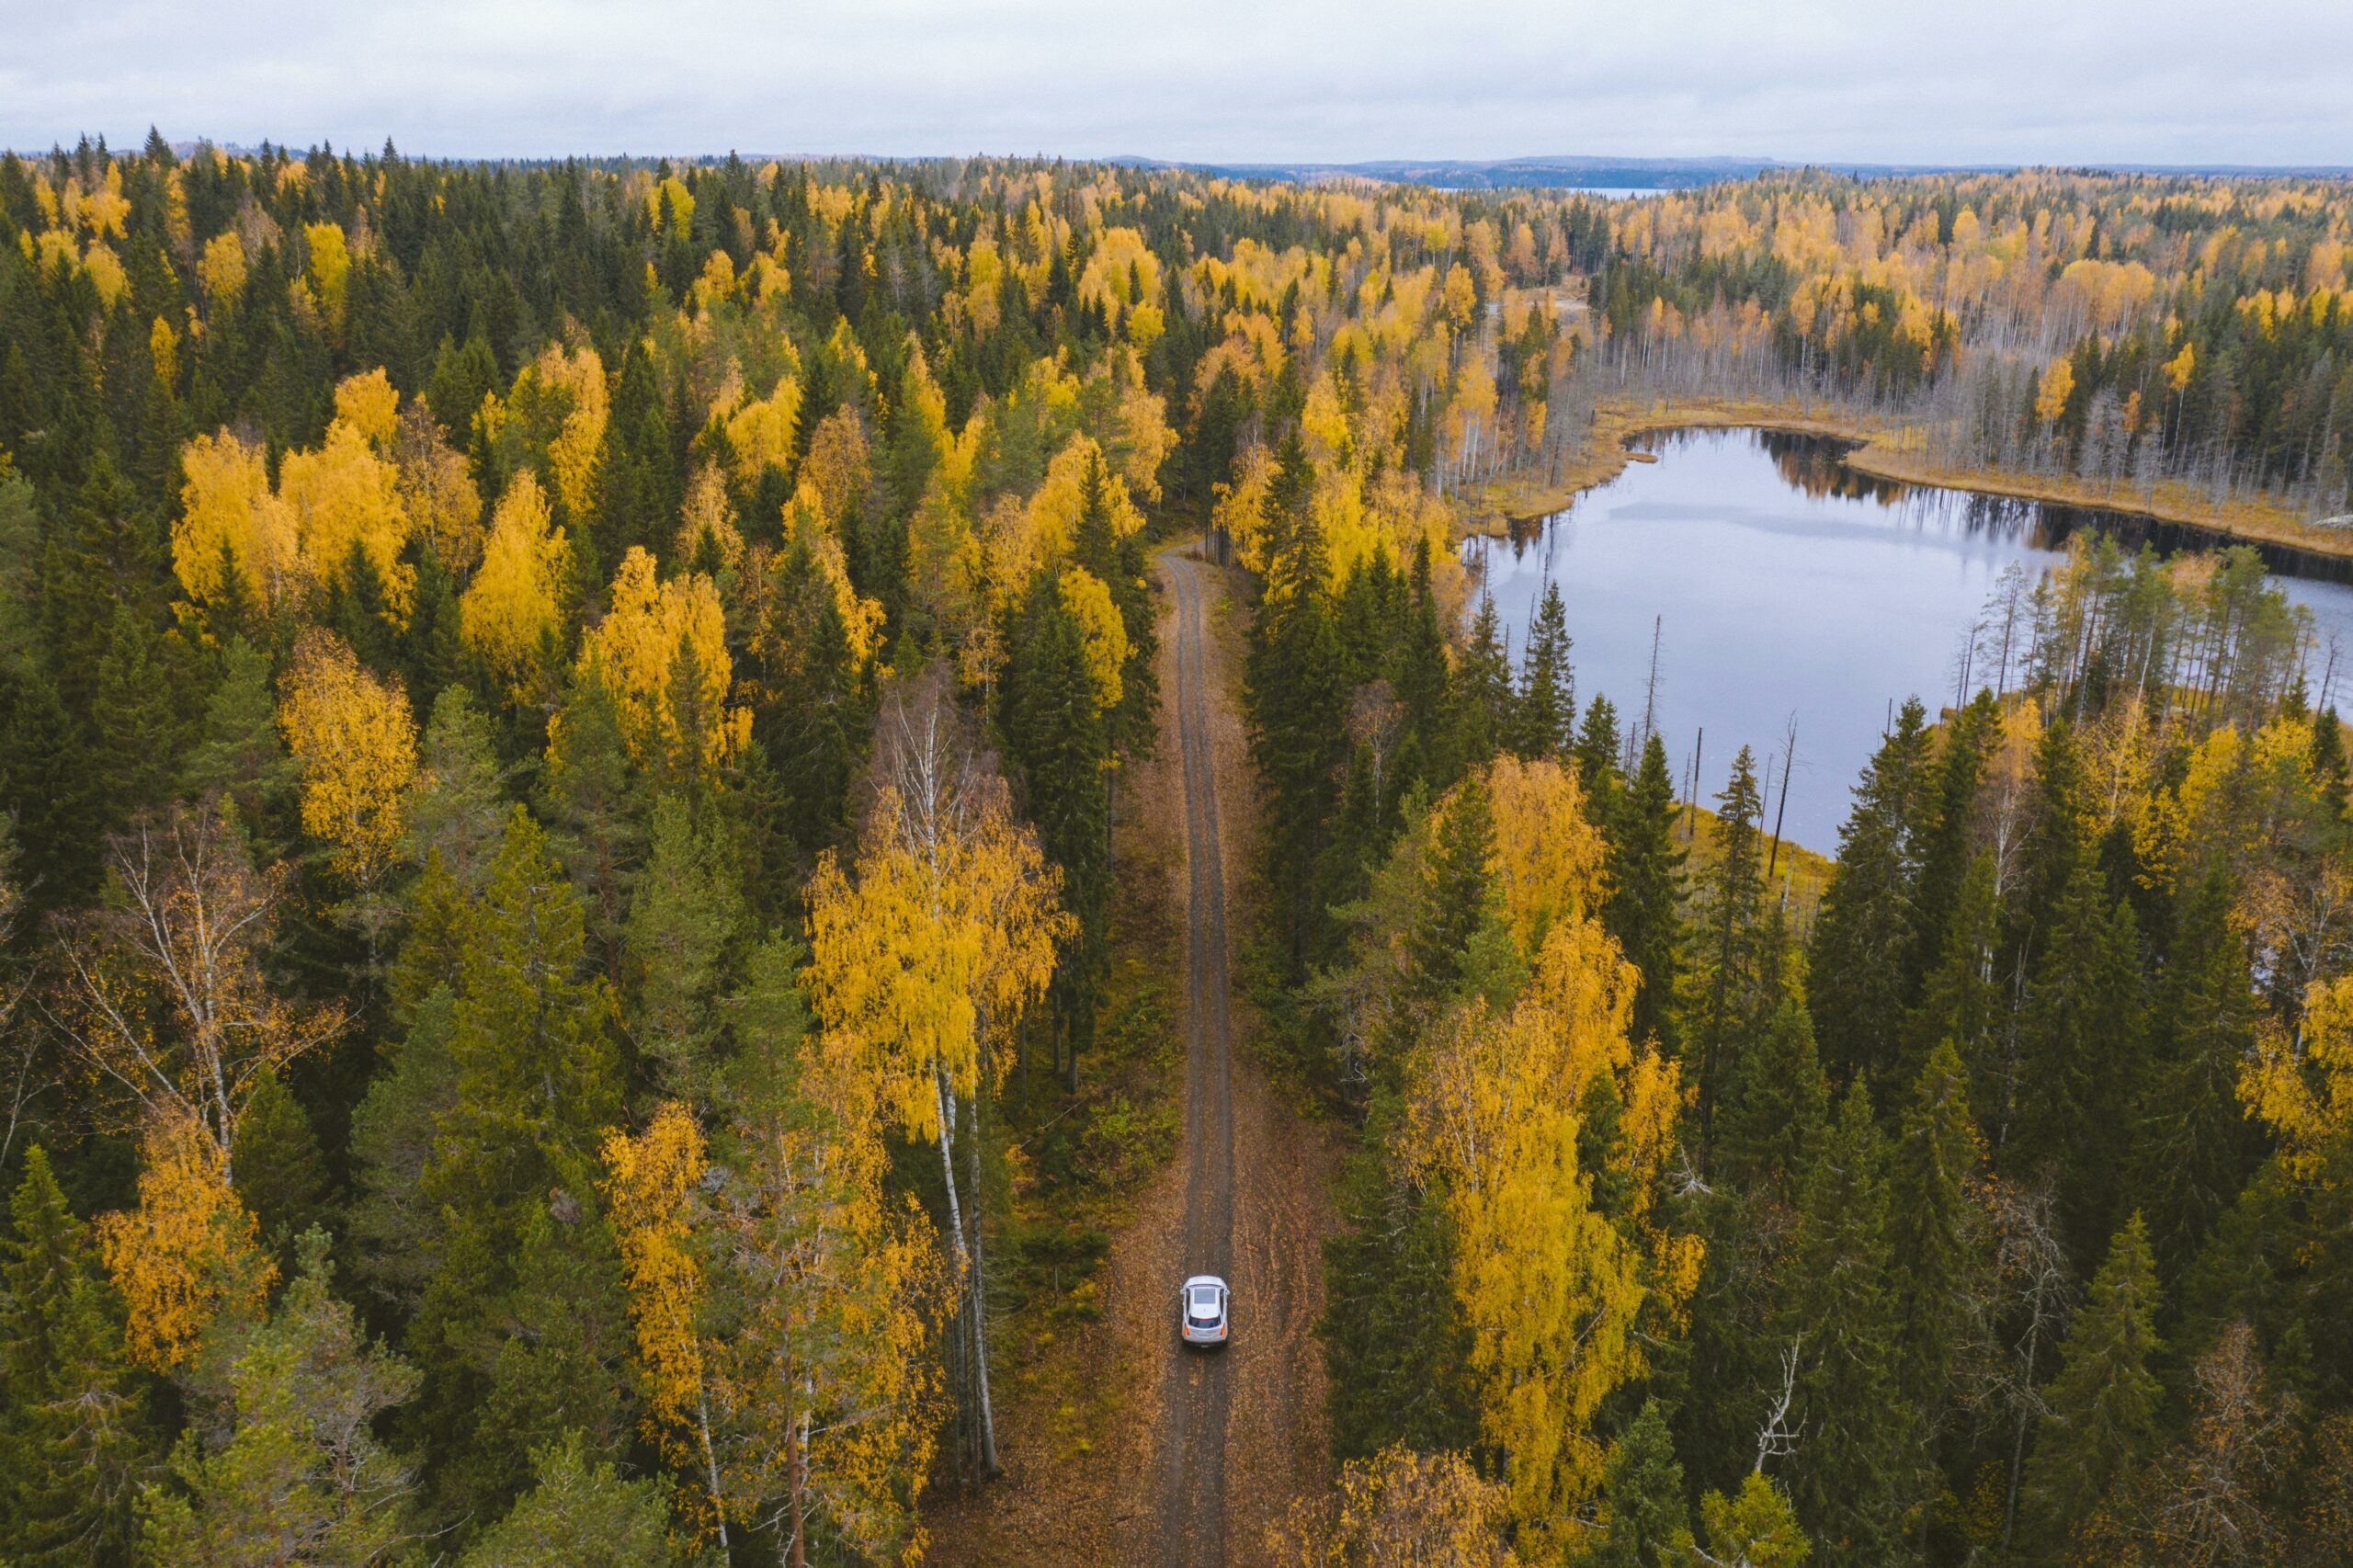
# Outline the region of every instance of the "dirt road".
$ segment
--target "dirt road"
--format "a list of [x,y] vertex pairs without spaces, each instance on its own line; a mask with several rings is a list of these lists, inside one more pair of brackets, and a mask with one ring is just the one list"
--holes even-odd
[[[1326,1127],[1297,1117],[1255,1059],[1259,1017],[1229,983],[1232,939],[1251,915],[1238,872],[1251,860],[1254,798],[1238,702],[1241,626],[1228,600],[1230,575],[1176,548],[1159,555],[1161,744],[1124,784],[1120,876],[1153,882],[1163,960],[1174,971],[1183,943],[1184,1139],[1168,1165],[1137,1193],[1100,1280],[1101,1321],[1056,1335],[1054,1346],[1007,1377],[999,1426],[1006,1476],[985,1489],[937,1491],[926,1503],[940,1568],[1261,1567],[1268,1527],[1326,1485],[1323,1369],[1313,1330],[1322,1309],[1322,1242],[1334,1227],[1328,1195],[1336,1153]],[[1222,1273],[1233,1290],[1234,1338],[1222,1354],[1186,1353],[1176,1342],[1177,1285],[1196,1272]]]
[[[1172,551],[1162,558],[1175,591],[1175,707],[1184,788],[1188,871],[1188,1085],[1186,1120],[1187,1182],[1182,1273],[1231,1277],[1234,1208],[1232,1074],[1224,890],[1202,646],[1205,636],[1202,589],[1195,563]],[[1188,1353],[1174,1349],[1165,1372],[1156,1475],[1160,1562],[1172,1565],[1220,1564],[1225,1561],[1226,1441],[1230,1402],[1229,1360],[1223,1353]],[[1241,1333],[1245,1302],[1234,1301],[1236,1333]],[[1177,1280],[1168,1281],[1172,1326]]]

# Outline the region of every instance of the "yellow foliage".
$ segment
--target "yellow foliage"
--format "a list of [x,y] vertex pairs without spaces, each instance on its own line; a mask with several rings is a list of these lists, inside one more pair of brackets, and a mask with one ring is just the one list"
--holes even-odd
[[[602,1151],[615,1240],[621,1260],[647,1396],[647,1425],[654,1440],[675,1465],[693,1465],[709,1455],[704,1343],[696,1323],[704,1291],[702,1270],[691,1247],[688,1199],[706,1165],[703,1138],[687,1107],[673,1101],[661,1104],[644,1132],[633,1139],[617,1131],[608,1136]],[[714,1521],[720,1501],[704,1492],[696,1511]]]
[[482,501],[466,458],[448,445],[436,420],[421,402],[414,401],[400,413],[393,448],[399,494],[414,532],[421,534],[439,562],[460,585],[469,582],[483,555],[484,538]]
[[125,297],[129,290],[129,278],[121,262],[111,248],[100,242],[93,241],[82,259],[83,267],[88,274],[104,308],[110,310]]
[[2340,976],[2313,984],[2305,994],[2301,1041],[2273,1025],[2260,1034],[2257,1058],[2244,1069],[2239,1094],[2250,1115],[2263,1121],[2280,1143],[2282,1158],[2293,1177],[2312,1181],[2326,1168],[2328,1153],[2353,1134],[2353,976]]
[[707,537],[715,545],[722,568],[733,568],[742,557],[745,542],[728,501],[725,484],[714,464],[698,469],[688,482],[681,510],[681,526],[676,541],[678,560],[694,560]]
[[800,386],[791,376],[781,377],[767,398],[744,403],[726,420],[726,434],[737,461],[739,476],[748,483],[767,469],[785,470],[790,463],[800,403]]
[[324,584],[342,581],[355,548],[364,553],[382,586],[385,600],[396,623],[404,624],[414,588],[414,569],[400,558],[410,531],[410,517],[401,499],[396,468],[378,454],[360,429],[339,419],[330,425],[324,445],[315,451],[289,452],[281,462],[278,494],[292,512],[311,578]]
[[560,628],[560,597],[569,564],[569,547],[563,529],[552,527],[550,508],[534,475],[527,469],[517,472],[496,506],[478,572],[460,600],[460,631],[465,642],[506,681],[519,699],[535,684],[543,645]]
[[197,267],[198,278],[209,301],[215,306],[234,302],[242,294],[248,273],[244,250],[239,234],[233,229],[222,232],[206,243]]
[[1331,1494],[1299,1500],[1270,1537],[1275,1562],[1282,1568],[1516,1568],[1521,1560],[1503,1540],[1509,1520],[1504,1487],[1483,1480],[1465,1457],[1450,1450],[1427,1456],[1396,1443],[1369,1460],[1352,1460],[1344,1466]]
[[519,443],[518,458],[543,450],[550,481],[567,517],[576,520],[588,514],[596,462],[608,418],[608,390],[601,360],[593,346],[569,351],[552,342],[519,371],[504,402],[486,397],[480,417],[492,444]]
[[2185,390],[2195,373],[2196,355],[2193,342],[2185,341],[2178,354],[2165,365],[2164,372],[2167,385],[2177,393]]
[[331,324],[339,327],[344,320],[347,284],[351,260],[343,229],[329,221],[304,225],[309,255],[305,275],[323,314]]
[[156,380],[168,388],[176,379],[179,336],[167,321],[158,315],[152,324],[149,337],[151,361]]
[[884,784],[861,842],[853,883],[830,850],[822,855],[807,889],[813,989],[830,1062],[872,1085],[872,1100],[908,1138],[928,1142],[939,1138],[949,1100],[970,1097],[983,1084],[983,1034],[1007,1032],[1051,978],[1057,948],[1075,932],[1074,921],[1059,906],[1060,873],[1045,860],[1031,832],[1014,822],[1001,789],[942,778],[935,767],[910,778],[915,794]]
[[2060,418],[2074,390],[2075,381],[2070,360],[2063,358],[2054,360],[2044,369],[2039,382],[2035,403],[2036,417],[2046,424],[2053,423]]
[[1555,924],[1597,915],[1607,888],[1605,840],[1586,815],[1583,792],[1574,773],[1549,757],[1525,763],[1506,752],[1489,768],[1487,787],[1496,844],[1498,879],[1513,935],[1531,957],[1541,950],[1546,934]]
[[1086,650],[1086,664],[1097,710],[1107,710],[1118,705],[1123,694],[1122,670],[1131,651],[1124,622],[1107,585],[1085,568],[1074,565],[1063,568],[1059,584],[1062,601],[1080,626]]
[[399,398],[381,367],[344,380],[335,389],[335,421],[348,426],[379,449],[392,442],[398,424]]
[[132,1362],[161,1373],[189,1359],[206,1331],[225,1312],[248,1321],[261,1317],[276,1271],[257,1245],[256,1222],[231,1187],[228,1165],[218,1146],[188,1119],[166,1114],[151,1119],[142,1135],[138,1206],[132,1211],[100,1214],[96,1225],[104,1264],[128,1308],[124,1348]]
[[[1673,1235],[1652,1220],[1652,1198],[1661,1168],[1672,1154],[1681,1095],[1676,1065],[1648,1050],[1637,1057],[1625,1034],[1637,976],[1595,920],[1564,919],[1547,932],[1528,989],[1506,1015],[1473,1002],[1452,1017],[1410,1066],[1405,1147],[1411,1178],[1440,1186],[1456,1230],[1455,1291],[1472,1330],[1470,1369],[1479,1394],[1483,1435],[1503,1456],[1511,1511],[1529,1540],[1545,1540],[1589,1497],[1599,1480],[1603,1453],[1590,1423],[1608,1393],[1648,1369],[1635,1320],[1654,1296],[1676,1313],[1696,1288],[1701,1247],[1697,1237]],[[1630,1199],[1616,1220],[1599,1210],[1579,1151],[1586,1094],[1606,1082],[1623,1108],[1615,1145],[1603,1158]]]
[[848,575],[846,552],[836,532],[828,525],[823,502],[811,480],[805,477],[793,501],[785,510],[785,538],[788,548],[795,544],[805,546],[826,585],[855,662],[863,667],[879,651],[885,613],[880,600],[859,597]]
[[[734,756],[749,738],[750,710],[725,706],[733,680],[732,658],[726,647],[724,618],[712,580],[698,573],[658,582],[654,559],[641,547],[631,546],[616,574],[605,619],[584,639],[576,668],[581,676],[597,681],[612,696],[631,756],[649,766],[660,759],[706,769]],[[693,660],[692,709],[681,713],[674,681],[681,657]],[[699,720],[702,728],[694,734],[682,733],[682,724]]]
[[262,450],[225,430],[217,435],[194,437],[182,449],[182,510],[172,529],[175,574],[192,600],[210,605],[225,593],[224,566],[234,571],[246,596],[273,612],[308,585],[295,513],[270,490]]
[[405,825],[404,793],[417,768],[415,727],[405,695],[362,666],[344,641],[322,628],[304,631],[283,679],[278,721],[302,776],[301,817],[305,830],[334,847],[334,868],[356,885],[371,887],[395,862]]

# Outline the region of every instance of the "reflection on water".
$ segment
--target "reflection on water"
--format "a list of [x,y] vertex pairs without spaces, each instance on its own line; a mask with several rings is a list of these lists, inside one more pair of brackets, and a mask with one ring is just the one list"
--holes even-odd
[[[1607,692],[1629,723],[1643,710],[1655,627],[1660,648],[1655,718],[1679,772],[1698,748],[1702,792],[1722,789],[1733,752],[1751,744],[1762,763],[1794,721],[1798,752],[1787,808],[1790,837],[1830,853],[1856,775],[1879,740],[1892,705],[1915,694],[1934,709],[1955,699],[1960,650],[2005,569],[2017,563],[2032,574],[2059,559],[2070,537],[2088,529],[2163,552],[2215,546],[2212,534],[2127,515],[1885,482],[1847,467],[1845,444],[1824,437],[1751,430],[1654,432],[1636,442],[1660,460],[1637,464],[1549,518],[1465,546],[1466,560],[1483,570],[1517,649],[1548,574],[1560,579],[1574,639],[1580,702]],[[2311,608],[2319,642],[2312,664],[2315,687],[2338,642],[2353,653],[2353,562],[2266,546],[2260,552],[2291,600]]]

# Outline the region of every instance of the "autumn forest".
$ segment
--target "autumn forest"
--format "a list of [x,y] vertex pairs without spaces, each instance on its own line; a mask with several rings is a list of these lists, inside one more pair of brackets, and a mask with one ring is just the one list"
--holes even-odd
[[[1869,177],[1787,169],[1637,199],[1023,160],[458,162],[165,142],[0,159],[0,1564],[685,1565],[1136,1561],[1462,1568],[2332,1564],[2353,1561],[2353,822],[2338,670],[2254,547],[2353,555],[2353,194],[2342,181],[2058,171]],[[1960,690],[1898,692],[1836,843],[1787,843],[1762,747],[1699,792],[1641,690],[1589,690],[1558,587],[1515,633],[1459,549],[1616,473],[1631,434],[1691,424],[1800,429],[1841,437],[1860,472],[2131,512],[2198,531],[2170,555],[2088,531],[1991,608]],[[1201,1063],[1224,1062],[1230,961],[1235,1094],[1300,1163],[1233,1165],[1245,1258],[1266,1170],[1289,1171],[1279,1312],[1237,1261],[1233,1352],[1176,1360],[1177,1230],[1203,1164]],[[1208,1548],[1154,1534],[1168,1483],[1220,1441]],[[1249,1390],[1279,1361],[1298,1467],[1268,1460]],[[1169,1403],[1215,1386],[1213,1434]]]

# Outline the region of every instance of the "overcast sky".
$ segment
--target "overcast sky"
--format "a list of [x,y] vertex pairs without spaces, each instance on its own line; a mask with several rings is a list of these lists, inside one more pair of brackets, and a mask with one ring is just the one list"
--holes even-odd
[[992,5],[867,0],[821,6],[783,0],[241,0],[233,6],[174,0],[0,0],[0,145],[36,150],[87,133],[134,144],[153,123],[172,139],[378,148],[388,136],[408,153],[461,156],[705,152],[1130,154],[1213,161],[1726,153],[1836,161],[2353,164],[2353,0],[1016,0]]

